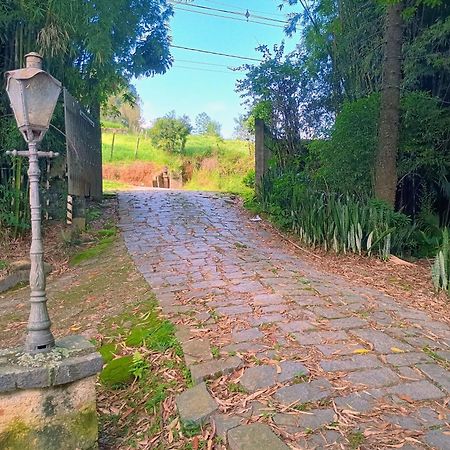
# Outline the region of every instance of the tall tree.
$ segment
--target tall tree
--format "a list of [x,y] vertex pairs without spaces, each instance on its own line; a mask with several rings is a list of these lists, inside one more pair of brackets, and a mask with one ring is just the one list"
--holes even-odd
[[402,1],[387,5],[385,35],[385,56],[383,64],[383,72],[380,115],[378,139],[378,149],[375,167],[375,183],[374,188],[375,196],[393,206],[395,202],[397,183],[397,159],[399,140],[400,106],[400,88],[402,77],[402,56],[403,22],[402,14],[403,6]]

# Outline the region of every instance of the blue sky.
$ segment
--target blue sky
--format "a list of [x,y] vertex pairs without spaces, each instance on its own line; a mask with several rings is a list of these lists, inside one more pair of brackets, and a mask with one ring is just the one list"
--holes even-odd
[[[219,56],[202,54],[178,49],[171,49],[175,60],[173,68],[167,73],[150,78],[144,78],[134,81],[142,101],[143,117],[146,124],[174,109],[178,115],[186,114],[191,117],[193,124],[197,113],[205,112],[222,124],[222,135],[227,138],[231,137],[234,129],[234,118],[244,111],[239,94],[235,92],[235,83],[243,74],[227,70],[227,66],[237,66],[246,62]],[[257,24],[219,18],[175,9],[175,14],[171,22],[173,44],[188,47],[244,56],[260,58],[260,54],[254,50],[260,44],[274,45],[285,39],[287,51],[293,49],[298,41],[298,35],[291,39],[285,36],[283,29]],[[191,4],[238,11],[249,9],[251,13],[282,20],[287,9],[282,12],[277,7],[281,0],[194,0]],[[195,9],[202,12],[221,13],[199,9]],[[213,66],[198,63],[218,64]]]

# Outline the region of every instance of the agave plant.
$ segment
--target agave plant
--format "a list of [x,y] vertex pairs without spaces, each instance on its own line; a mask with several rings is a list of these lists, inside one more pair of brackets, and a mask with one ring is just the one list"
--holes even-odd
[[434,286],[437,291],[442,290],[448,292],[450,295],[450,247],[449,232],[448,228],[444,228],[442,235],[442,243],[441,247],[436,255],[434,263],[432,267],[432,278]]

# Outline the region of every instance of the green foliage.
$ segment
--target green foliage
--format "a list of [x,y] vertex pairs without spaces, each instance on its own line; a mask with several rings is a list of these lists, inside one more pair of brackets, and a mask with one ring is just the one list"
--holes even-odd
[[435,258],[434,263],[432,267],[432,278],[434,286],[437,291],[442,290],[448,292],[450,296],[450,248],[449,229],[445,228],[443,232],[442,240],[442,244]]
[[126,384],[132,381],[133,376],[131,370],[133,362],[133,357],[130,355],[117,358],[110,361],[103,369],[99,376],[100,382],[106,386],[113,387],[118,387],[122,385]]
[[410,245],[412,229],[410,219],[406,216],[393,210],[383,203],[365,198],[359,199],[354,196],[317,191],[309,187],[301,181],[294,172],[271,174],[264,178],[262,192],[262,202],[268,212],[273,216],[276,223],[290,229],[297,234],[304,243],[313,247],[318,246],[337,252],[350,252],[360,254],[377,254],[382,258],[387,259],[391,253],[403,253]]
[[98,243],[92,246],[73,255],[70,260],[70,264],[73,266],[77,265],[85,261],[93,258],[97,256],[105,251],[112,245],[115,240],[115,234],[113,235],[104,237],[100,239]]
[[218,122],[211,119],[207,113],[203,112],[198,114],[195,120],[195,132],[200,135],[219,136],[221,135],[221,124]]
[[190,133],[192,128],[188,120],[184,117],[176,118],[174,114],[171,114],[162,118],[158,118],[150,131],[150,136],[153,144],[163,150],[173,153],[183,153],[186,144],[187,138]]
[[133,355],[132,359],[132,363],[130,369],[131,372],[134,377],[139,380],[143,377],[145,372],[149,369],[149,365],[144,358],[140,352],[136,351]]

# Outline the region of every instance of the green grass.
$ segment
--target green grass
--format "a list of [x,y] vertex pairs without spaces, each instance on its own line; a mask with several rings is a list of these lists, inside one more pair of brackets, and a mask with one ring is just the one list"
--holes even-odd
[[131,188],[131,185],[119,181],[111,180],[105,180],[104,178],[103,183],[103,191],[104,193],[108,193],[122,191],[127,190]]
[[69,263],[73,266],[77,265],[87,260],[94,258],[98,256],[110,247],[116,238],[116,234],[117,230],[114,228],[101,230],[98,231],[99,241],[94,245],[88,248],[82,250],[72,256]]
[[126,128],[123,124],[116,122],[108,120],[103,120],[101,122],[101,126],[104,128],[125,129]]

